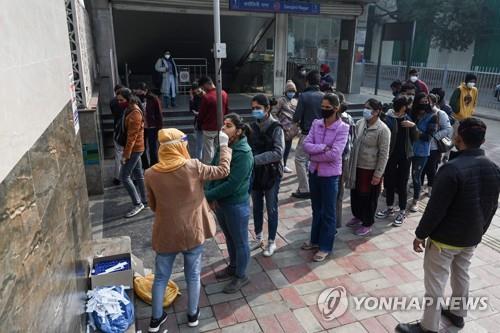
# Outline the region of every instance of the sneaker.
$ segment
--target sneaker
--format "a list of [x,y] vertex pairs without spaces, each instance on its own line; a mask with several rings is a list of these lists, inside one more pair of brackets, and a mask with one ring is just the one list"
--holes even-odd
[[197,313],[194,315],[189,315],[189,313],[187,314],[188,322],[188,326],[191,327],[197,327],[199,323],[200,311],[199,307],[197,310]]
[[143,204],[141,202],[141,204],[134,206],[134,208],[128,212],[125,216],[125,218],[130,218],[135,216],[141,212],[145,208]]
[[371,227],[360,226],[357,230],[356,228],[355,234],[359,236],[363,236],[368,235],[372,231]]
[[285,174],[286,173],[292,173],[293,171],[289,168],[285,166],[283,170]]
[[222,270],[215,273],[215,277],[219,280],[227,280],[231,278],[235,275],[235,270],[233,267],[227,266],[226,268]]
[[401,210],[396,217],[395,221],[393,222],[393,226],[400,227],[405,221],[407,215],[405,210]]
[[116,187],[117,186],[121,184],[121,181],[119,179],[115,178],[113,179],[113,183]]
[[413,199],[411,204],[410,207],[410,211],[414,213],[418,211],[418,200]]
[[148,332],[154,333],[155,332],[159,332],[161,325],[165,323],[167,320],[168,315],[167,314],[166,312],[163,312],[163,315],[158,319],[151,318],[150,324],[149,327]]
[[394,216],[395,212],[394,208],[392,207],[388,207],[386,210],[380,211],[376,214],[376,218],[383,219],[387,218],[388,217]]
[[261,240],[257,239],[257,240],[250,243],[250,250],[253,251],[259,249],[259,248],[263,250],[265,249],[265,244],[263,240]]
[[310,197],[310,192],[302,192],[299,191],[292,193],[292,197],[299,199],[309,199]]
[[441,314],[449,320],[455,327],[462,328],[465,326],[464,319],[464,318],[453,314],[451,311],[443,308],[441,311]]
[[396,326],[395,330],[399,333],[438,333],[434,331],[429,331],[422,328],[419,322],[415,322],[417,323],[401,323]]
[[269,241],[267,248],[263,253],[264,256],[267,257],[271,257],[274,253],[276,249],[276,245],[274,241]]
[[346,224],[347,227],[354,228],[359,228],[357,227],[361,226],[362,221],[358,219],[358,218],[354,217]]
[[231,282],[224,287],[223,292],[226,294],[232,294],[237,292],[240,290],[250,282],[248,278],[248,277],[241,278],[235,277],[234,277]]

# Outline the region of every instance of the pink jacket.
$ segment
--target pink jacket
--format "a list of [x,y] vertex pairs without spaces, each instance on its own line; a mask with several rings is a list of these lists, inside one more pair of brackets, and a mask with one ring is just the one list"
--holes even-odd
[[342,174],[342,155],[346,145],[349,133],[349,126],[340,119],[340,118],[326,129],[324,119],[318,119],[314,120],[308,135],[304,141],[304,150],[310,157],[309,171],[313,173],[317,171],[318,176],[325,177],[338,176]]

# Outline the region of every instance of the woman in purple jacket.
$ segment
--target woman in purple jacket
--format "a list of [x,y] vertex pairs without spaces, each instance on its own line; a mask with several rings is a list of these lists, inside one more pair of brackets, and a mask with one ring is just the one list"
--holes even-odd
[[309,174],[309,182],[313,214],[310,242],[304,244],[301,249],[308,250],[318,250],[312,260],[320,262],[332,253],[334,239],[336,232],[336,206],[333,198],[337,197],[339,177],[342,173],[342,154],[346,145],[349,133],[349,126],[341,120],[340,104],[338,96],[334,94],[326,94],[321,103],[322,118],[314,121],[307,137],[304,142],[304,151],[310,155]]

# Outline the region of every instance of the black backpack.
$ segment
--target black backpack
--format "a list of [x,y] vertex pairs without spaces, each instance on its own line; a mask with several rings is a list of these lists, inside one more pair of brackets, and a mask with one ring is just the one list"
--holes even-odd
[[[255,165],[254,168],[252,178],[252,189],[258,191],[265,191],[269,190],[274,186],[278,176],[282,177],[283,173],[281,162],[277,162],[263,165]],[[261,133],[259,126],[256,123],[252,124],[251,144],[254,155],[259,154],[263,152],[272,150],[274,146],[273,134],[275,129],[279,126],[282,127],[279,122],[273,122],[264,133]]]

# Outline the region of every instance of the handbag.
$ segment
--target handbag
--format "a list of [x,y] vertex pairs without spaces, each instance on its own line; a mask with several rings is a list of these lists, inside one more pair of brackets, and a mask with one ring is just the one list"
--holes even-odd
[[450,139],[446,137],[443,138],[439,140],[437,139],[433,136],[437,143],[438,151],[441,153],[446,153],[450,151],[454,146],[453,141]]

